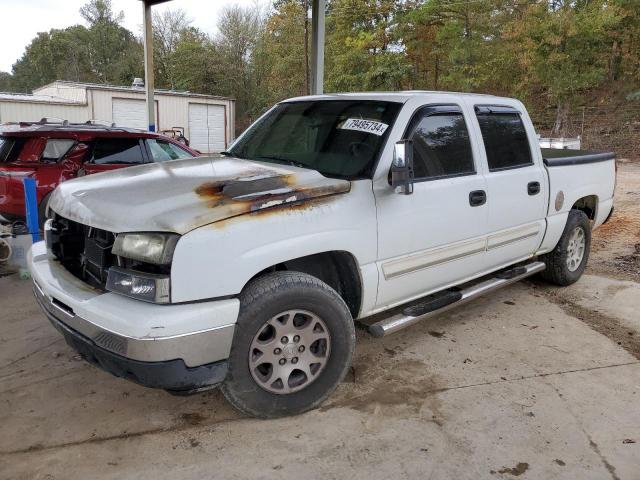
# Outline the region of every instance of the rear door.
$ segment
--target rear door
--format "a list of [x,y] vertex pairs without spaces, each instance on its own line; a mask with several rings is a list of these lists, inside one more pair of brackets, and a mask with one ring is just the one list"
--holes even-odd
[[486,174],[488,215],[487,264],[488,269],[498,268],[532,256],[538,248],[544,235],[545,227],[545,213],[548,199],[547,184],[544,170],[532,148],[536,145],[537,139],[530,122],[522,117],[527,114],[512,106],[488,105],[475,105],[475,115],[481,136],[488,169]]
[[94,141],[88,161],[83,166],[83,173],[88,174],[111,170],[128,166],[139,165],[147,162],[148,158],[143,139],[127,137],[105,137],[98,138]]

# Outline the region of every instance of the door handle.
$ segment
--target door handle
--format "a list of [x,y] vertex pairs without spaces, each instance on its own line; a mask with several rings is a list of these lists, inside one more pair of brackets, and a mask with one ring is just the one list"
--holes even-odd
[[537,181],[532,181],[534,182],[529,182],[527,186],[528,195],[532,196],[538,194],[540,191],[540,183]]
[[483,205],[486,203],[486,192],[483,190],[477,190],[469,193],[469,202],[470,206],[475,207]]

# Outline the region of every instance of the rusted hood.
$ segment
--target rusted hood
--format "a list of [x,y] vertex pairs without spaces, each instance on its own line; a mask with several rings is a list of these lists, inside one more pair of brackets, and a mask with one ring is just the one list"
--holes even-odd
[[62,183],[51,197],[50,206],[56,213],[78,222],[114,232],[137,231],[168,231],[182,234],[195,228],[240,215],[271,209],[285,209],[319,198],[349,192],[350,181],[328,178],[313,170],[255,162],[226,157],[200,157],[192,159],[145,165],[88,176]]

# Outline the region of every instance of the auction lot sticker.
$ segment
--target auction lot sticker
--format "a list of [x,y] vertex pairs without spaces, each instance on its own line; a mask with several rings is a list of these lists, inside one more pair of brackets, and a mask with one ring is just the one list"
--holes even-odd
[[371,133],[375,135],[379,136],[383,135],[388,127],[388,125],[384,123],[376,121],[360,119],[348,118],[338,129],[359,131],[367,133]]

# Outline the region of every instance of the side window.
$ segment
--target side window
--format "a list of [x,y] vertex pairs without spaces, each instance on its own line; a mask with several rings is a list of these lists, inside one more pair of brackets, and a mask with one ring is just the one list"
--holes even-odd
[[41,161],[45,162],[54,163],[60,160],[71,148],[75,144],[75,140],[71,139],[48,139],[41,157]]
[[163,162],[169,160],[192,158],[191,154],[179,147],[169,142],[161,140],[149,139],[147,141],[152,158],[154,162]]
[[16,161],[20,152],[21,152],[23,146],[26,142],[26,138],[14,137],[6,137],[0,136],[0,163],[8,163]]
[[91,159],[91,163],[98,164],[139,164],[144,163],[144,159],[139,139],[135,138],[98,138],[95,143]]
[[496,171],[527,166],[533,164],[528,138],[522,121],[518,112],[492,111],[485,112],[485,108],[476,108],[476,113],[483,139],[489,168],[490,171]]
[[426,107],[412,122],[409,138],[413,141],[414,155],[414,176],[416,180],[473,174],[475,170],[470,140],[463,114],[459,112],[452,112],[440,113],[432,107]]

